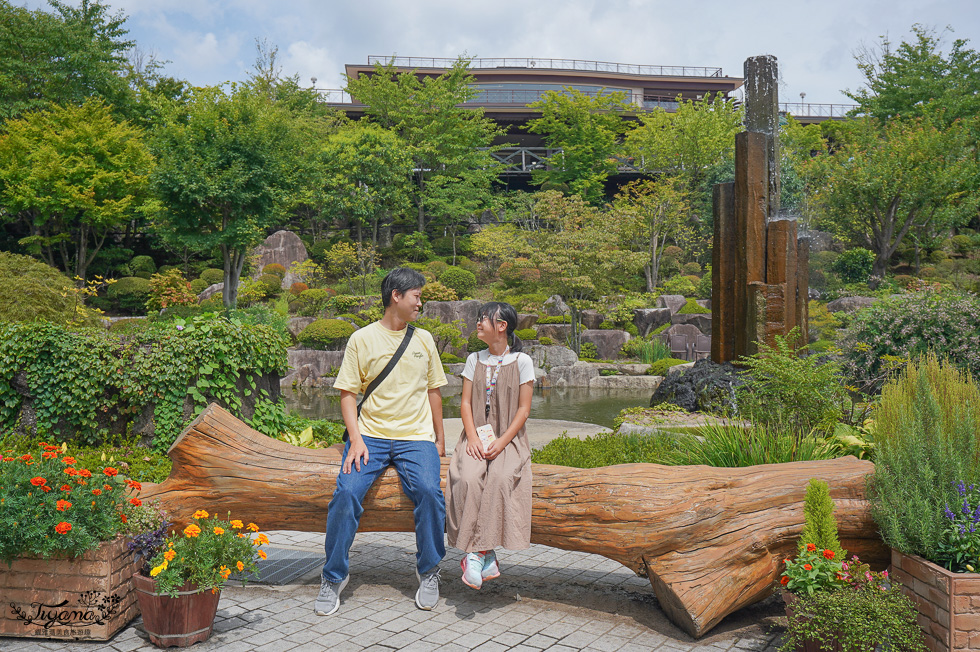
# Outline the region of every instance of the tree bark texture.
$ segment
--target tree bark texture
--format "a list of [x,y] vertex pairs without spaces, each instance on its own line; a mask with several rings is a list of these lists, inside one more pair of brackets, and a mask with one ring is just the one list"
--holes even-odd
[[[817,477],[830,483],[842,546],[871,564],[887,565],[888,552],[879,539],[864,497],[865,476],[873,470],[873,464],[852,458],[739,468],[685,467],[633,464],[591,469],[533,465],[532,543],[597,554],[616,560],[650,581],[662,608],[674,623],[696,638],[705,634],[728,614],[767,597],[778,579],[784,558],[793,554],[803,523],[803,502],[808,479]],[[169,478],[160,485],[143,484],[142,498],[157,500],[180,528],[198,508],[257,523],[265,530],[322,531],[341,461],[341,446],[317,450],[294,447],[258,433],[214,404],[189,426],[168,451],[174,464]],[[414,531],[411,501],[402,492],[394,469],[388,469],[367,493],[359,531]],[[443,460],[443,478],[450,460]]]

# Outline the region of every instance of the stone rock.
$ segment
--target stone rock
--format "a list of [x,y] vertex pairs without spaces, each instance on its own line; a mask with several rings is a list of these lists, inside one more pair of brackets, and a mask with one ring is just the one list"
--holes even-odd
[[671,323],[675,325],[685,325],[687,324],[695,326],[701,333],[711,333],[711,314],[676,314],[671,317]]
[[304,384],[308,380],[311,382],[315,381],[319,376],[317,369],[310,364],[305,364],[296,371],[301,385]]
[[580,336],[582,342],[591,342],[596,346],[597,352],[598,359],[615,359],[618,355],[621,348],[630,338],[629,334],[622,330],[601,330],[589,329],[582,332]]
[[697,299],[696,302],[699,305],[704,308],[711,309],[711,299]]
[[543,337],[549,337],[555,342],[566,343],[571,332],[571,324],[537,324],[536,329],[539,341]]
[[731,363],[716,364],[707,359],[696,362],[682,373],[669,374],[653,394],[650,401],[650,408],[665,403],[671,403],[692,412],[696,411],[720,414],[732,412],[735,388],[742,383]]
[[860,309],[868,307],[872,305],[876,299],[871,297],[850,296],[848,297],[843,297],[827,303],[827,310],[831,312],[854,312]]
[[553,295],[546,300],[543,305],[543,309],[546,315],[553,316],[561,316],[569,314],[571,313],[569,308],[560,295]]
[[581,311],[580,316],[581,322],[585,329],[599,329],[600,324],[604,321],[604,316],[594,309],[588,309]]
[[615,371],[621,374],[631,376],[644,376],[650,365],[646,364],[622,363],[603,363],[592,363],[600,372],[604,370]]
[[315,370],[318,376],[333,376],[328,372],[332,369],[340,368],[343,358],[344,351],[323,351],[308,349],[287,349],[288,368],[297,371],[306,365]]
[[591,379],[589,385],[589,389],[618,389],[645,390],[656,391],[663,380],[662,376],[639,376],[615,375],[613,376],[598,376]]
[[293,263],[308,260],[308,254],[305,246],[299,237],[294,233],[284,230],[280,230],[271,235],[256,249],[255,253],[258,257],[256,268],[256,277],[261,276],[261,271],[266,265],[276,263],[282,265],[287,271],[281,285],[282,289],[287,289],[295,282],[302,280],[288,271]]
[[642,309],[634,309],[633,314],[633,322],[637,327],[639,335],[644,337],[665,324],[670,323],[672,314],[669,308],[644,308]]
[[459,318],[463,321],[462,334],[467,337],[476,330],[476,322],[479,310],[483,303],[477,300],[464,300],[462,301],[429,301],[425,303],[422,313],[423,317],[439,319],[442,323],[449,323]]
[[801,234],[801,239],[808,241],[811,253],[826,251],[830,251],[834,249],[834,244],[833,235],[828,232],[813,230],[809,230]]
[[686,298],[682,295],[661,295],[657,300],[657,306],[660,308],[669,308],[672,315],[678,313],[686,304]]
[[676,374],[680,374],[693,367],[695,363],[693,361],[688,363],[680,364],[672,366],[667,369],[667,375]]
[[703,335],[705,334],[692,324],[674,324],[658,336],[661,341],[666,342],[668,335],[676,334],[677,335],[685,335],[692,339],[698,335]]
[[216,294],[219,294],[223,292],[223,282],[219,282],[210,286],[201,292],[198,296],[199,303],[210,298]]
[[298,336],[304,329],[315,321],[316,321],[316,317],[292,317],[288,319],[287,328],[292,335],[294,340],[298,340]]
[[518,322],[516,328],[516,330],[531,328],[538,322],[538,314],[518,313]]
[[598,369],[587,363],[577,362],[569,366],[553,366],[550,370],[548,375],[552,387],[589,387],[592,380],[599,378],[599,374]]
[[531,357],[536,367],[550,371],[552,368],[575,365],[578,361],[578,357],[573,350],[563,346],[553,345],[539,345],[530,345],[524,348],[524,352]]

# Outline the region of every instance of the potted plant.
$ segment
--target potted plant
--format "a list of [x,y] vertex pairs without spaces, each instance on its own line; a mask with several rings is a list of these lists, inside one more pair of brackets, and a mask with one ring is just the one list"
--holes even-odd
[[184,647],[208,639],[212,632],[221,589],[233,572],[237,571],[244,587],[248,575],[256,571],[257,559],[266,559],[266,553],[259,547],[270,542],[254,523],[245,524],[236,519],[221,520],[204,510],[194,512],[192,522],[180,531],[175,531],[160,539],[159,547],[152,547],[159,529],[148,531],[142,541],[152,548],[142,572],[133,577],[145,629],[152,643],[160,647]]
[[114,466],[86,469],[67,453],[67,445],[41,443],[36,451],[18,454],[8,449],[0,458],[0,561],[0,592],[5,602],[0,619],[0,635],[85,640],[108,640],[138,613],[130,579],[137,568],[124,544],[129,512],[141,503],[137,495],[139,483],[122,477]]
[[916,623],[915,607],[903,594],[900,586],[889,579],[887,571],[874,572],[856,556],[847,561],[838,541],[836,523],[833,518],[834,507],[826,482],[812,479],[808,485],[804,508],[805,525],[799,543],[801,548],[796,558],[785,560],[786,568],[780,581],[787,606],[787,626],[780,652],[857,652],[885,648],[910,651],[924,650],[921,633]]
[[980,498],[973,485],[980,483],[980,459],[975,452],[980,448],[980,389],[970,375],[931,353],[912,360],[902,371],[883,386],[880,400],[875,410],[875,473],[869,477],[868,490],[871,512],[886,544],[892,547],[891,579],[903,583],[905,591],[917,607],[927,643],[932,650],[967,649],[975,638],[980,607],[980,575],[971,571],[978,569],[980,516],[977,511]]

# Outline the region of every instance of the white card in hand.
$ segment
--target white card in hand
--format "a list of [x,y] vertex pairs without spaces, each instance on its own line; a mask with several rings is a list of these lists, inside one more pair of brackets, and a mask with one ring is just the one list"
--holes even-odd
[[483,445],[484,452],[486,451],[490,445],[490,444],[494,442],[496,438],[491,424],[485,424],[476,428],[476,431]]

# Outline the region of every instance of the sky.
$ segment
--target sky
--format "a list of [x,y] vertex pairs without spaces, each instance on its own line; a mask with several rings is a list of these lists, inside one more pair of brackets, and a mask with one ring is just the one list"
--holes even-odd
[[[130,17],[126,24],[141,50],[167,63],[165,73],[200,86],[244,80],[255,65],[257,38],[277,47],[284,75],[298,74],[303,86],[316,76],[316,88],[342,88],[345,63],[366,63],[369,55],[431,57],[517,57],[564,58],[637,64],[721,67],[725,75],[740,77],[745,58],[768,53],[778,58],[780,77],[780,101],[796,103],[805,92],[805,101],[816,103],[850,103],[841,90],[856,90],[864,82],[853,57],[860,49],[878,46],[883,35],[896,44],[910,37],[910,28],[917,23],[941,31],[951,27],[944,40],[967,39],[971,48],[980,50],[980,2],[974,0],[716,0],[268,0],[102,0],[112,9]],[[20,1],[31,9],[47,7],[45,0]]]

